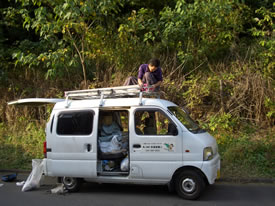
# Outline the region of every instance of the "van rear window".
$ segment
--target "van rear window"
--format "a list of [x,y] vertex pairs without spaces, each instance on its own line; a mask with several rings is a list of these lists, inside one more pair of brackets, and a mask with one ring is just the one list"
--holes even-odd
[[94,116],[93,112],[89,111],[70,111],[68,112],[63,112],[58,115],[57,130],[57,134],[62,135],[88,135],[92,133],[93,127],[93,116]]

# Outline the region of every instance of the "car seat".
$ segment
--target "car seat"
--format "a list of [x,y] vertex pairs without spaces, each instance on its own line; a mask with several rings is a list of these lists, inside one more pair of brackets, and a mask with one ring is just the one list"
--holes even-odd
[[157,133],[157,131],[155,127],[154,126],[154,119],[151,117],[145,119],[144,135],[156,135]]

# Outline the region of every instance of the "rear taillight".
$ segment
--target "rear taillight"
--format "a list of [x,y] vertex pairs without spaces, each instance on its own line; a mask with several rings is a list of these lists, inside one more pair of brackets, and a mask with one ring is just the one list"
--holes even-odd
[[47,144],[46,140],[43,144],[43,148],[44,158],[47,158]]

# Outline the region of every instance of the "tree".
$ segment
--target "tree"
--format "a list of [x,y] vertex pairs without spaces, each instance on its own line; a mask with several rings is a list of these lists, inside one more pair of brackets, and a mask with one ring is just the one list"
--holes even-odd
[[194,62],[196,66],[206,59],[208,59],[220,57],[224,50],[228,50],[232,44],[236,42],[238,35],[242,30],[242,26],[243,24],[241,16],[241,4],[238,4],[233,1],[226,1],[204,0],[206,1],[195,0],[190,3],[184,0],[178,0],[175,8],[167,7],[161,12],[160,22],[162,33],[161,31],[162,37],[161,37],[163,44],[170,48],[174,48],[177,52],[178,58],[183,62]]
[[275,28],[274,24],[275,12],[275,3],[273,3],[273,7],[270,8],[262,7],[256,10],[255,13],[259,17],[256,17],[252,20],[257,23],[256,24],[250,31],[251,31],[253,36],[257,38],[257,43],[258,43],[260,47],[259,56],[260,56],[263,63],[263,70],[262,72],[267,76],[271,76],[269,77],[274,78],[274,70],[275,64],[274,60],[275,56]]
[[45,64],[48,69],[47,77],[56,72],[55,69],[63,67],[76,65],[79,61],[82,69],[84,84],[87,88],[87,70],[86,66],[87,60],[95,58],[97,55],[96,51],[93,47],[91,39],[96,38],[101,31],[99,26],[103,23],[106,16],[111,15],[118,12],[123,5],[120,1],[105,1],[93,0],[89,1],[69,0],[64,1],[56,0],[52,1],[46,0],[35,0],[31,1],[27,0],[17,0],[22,3],[23,8],[20,11],[24,20],[24,27],[29,30],[34,30],[40,37],[40,53],[38,50],[36,53],[23,51],[21,50],[13,55],[17,59],[17,63],[21,63],[29,65],[29,66]]

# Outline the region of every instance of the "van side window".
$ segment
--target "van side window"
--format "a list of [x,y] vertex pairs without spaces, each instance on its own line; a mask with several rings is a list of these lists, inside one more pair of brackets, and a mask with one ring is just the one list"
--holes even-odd
[[62,112],[58,115],[57,130],[57,134],[62,135],[88,135],[92,133],[93,127],[93,119],[94,115],[93,112],[89,111],[70,111],[68,112]]
[[136,134],[141,135],[172,135],[176,136],[178,133],[176,126],[162,111],[158,110],[153,110],[149,109],[147,110],[137,110],[135,113],[135,128]]

